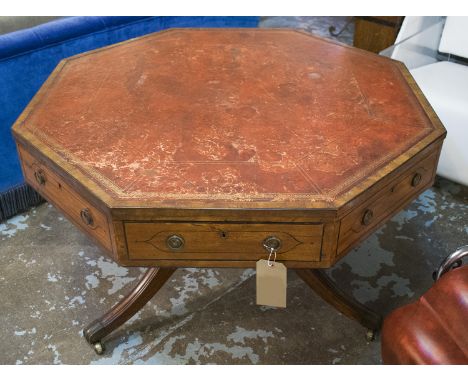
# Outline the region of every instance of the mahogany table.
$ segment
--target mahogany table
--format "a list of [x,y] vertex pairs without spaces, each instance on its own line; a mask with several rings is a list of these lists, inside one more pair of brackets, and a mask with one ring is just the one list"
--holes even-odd
[[25,179],[109,254],[119,265],[149,268],[134,290],[111,310],[84,330],[86,340],[102,353],[101,340],[135,314],[180,267],[254,267],[257,260],[267,258],[266,246],[277,248],[277,260],[294,269],[309,286],[342,313],[359,321],[372,334],[380,326],[380,316],[340,291],[323,272],[433,183],[445,129],[402,63],[293,30],[232,29],[177,29],[156,33],[68,58],[59,64],[13,127]]

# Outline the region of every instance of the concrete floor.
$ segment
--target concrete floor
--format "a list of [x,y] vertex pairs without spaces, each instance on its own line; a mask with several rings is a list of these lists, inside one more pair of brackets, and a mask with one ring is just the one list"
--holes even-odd
[[[295,17],[291,16],[286,17],[282,16],[280,17],[261,17],[259,25],[260,28],[287,28],[300,29],[312,34],[320,36],[325,38],[337,40],[348,45],[352,45],[354,34],[354,23],[350,22],[347,26],[348,17],[331,16],[315,17],[299,16]],[[333,37],[329,32],[330,25],[336,28],[334,34],[342,30],[343,30],[338,37]]]
[[[106,258],[100,250],[50,205],[45,204],[0,224],[0,364],[172,364],[210,363],[223,364],[380,364],[380,341],[366,342],[364,329],[354,322],[339,314],[316,296],[293,272],[288,273],[288,306],[285,310],[255,306],[255,275],[253,270],[225,269],[179,269],[174,276],[142,311],[105,341],[107,350],[103,356],[97,356],[82,337],[81,330],[88,323],[103,313],[130,290],[144,270],[139,268],[123,268]],[[370,307],[384,314],[415,299],[432,285],[431,273],[444,257],[458,247],[468,242],[468,188],[439,178],[437,183],[341,261],[330,273],[340,286]],[[317,20],[300,18],[262,19],[262,26],[275,26],[320,24]],[[330,22],[344,22],[343,18],[319,20],[327,29]]]
[[[339,314],[316,296],[292,271],[288,275],[288,306],[285,310],[255,306],[255,279],[253,270],[225,269],[179,269],[174,276],[142,311],[106,340],[107,352],[98,357],[82,337],[81,330],[87,323],[107,310],[130,289],[144,269],[123,269],[110,260],[51,205],[45,204],[0,224],[0,292],[2,308],[0,312],[0,364],[182,364],[186,363],[249,364],[380,364],[380,342],[366,343],[364,329],[354,322]],[[385,314],[397,307],[415,299],[432,284],[431,273],[444,256],[468,241],[468,188],[440,179],[436,186],[427,191],[349,255],[330,272],[340,285],[370,307]]]

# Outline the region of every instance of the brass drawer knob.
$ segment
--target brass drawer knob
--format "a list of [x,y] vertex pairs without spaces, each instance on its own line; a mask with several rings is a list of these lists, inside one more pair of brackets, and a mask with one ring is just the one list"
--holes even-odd
[[271,249],[278,250],[281,246],[281,240],[278,238],[274,236],[269,236],[271,237],[267,237],[263,242],[263,246],[268,249],[270,250]]
[[411,183],[412,186],[414,187],[420,184],[420,183],[422,179],[422,175],[420,173],[416,173],[413,177]]
[[373,214],[372,210],[368,209],[364,212],[362,219],[362,224],[365,225],[369,225],[371,222],[373,218]]
[[87,208],[85,208],[81,210],[80,215],[83,222],[85,224],[89,226],[93,226],[94,224],[94,220],[91,211]]
[[46,177],[44,171],[41,169],[39,169],[34,172],[34,176],[36,180],[40,185],[44,185],[46,182]]
[[166,240],[166,244],[169,249],[174,250],[178,250],[182,249],[185,243],[183,238],[181,236],[177,235],[170,235]]

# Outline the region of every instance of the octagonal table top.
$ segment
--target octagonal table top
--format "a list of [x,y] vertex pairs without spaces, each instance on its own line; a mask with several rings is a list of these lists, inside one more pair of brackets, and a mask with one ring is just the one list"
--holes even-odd
[[34,146],[107,203],[121,206],[263,208],[320,208],[337,207],[396,168],[445,132],[403,65],[383,57],[291,30],[232,29],[179,29],[160,32],[69,58],[61,62],[14,127],[15,133]]

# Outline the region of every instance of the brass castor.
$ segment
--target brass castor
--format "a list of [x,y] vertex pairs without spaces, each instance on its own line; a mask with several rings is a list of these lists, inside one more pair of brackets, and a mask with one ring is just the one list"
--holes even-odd
[[371,342],[375,340],[376,336],[376,330],[368,329],[368,331],[366,333],[366,340],[369,342]]
[[95,351],[98,355],[102,355],[104,353],[105,349],[102,343],[101,342],[97,342],[93,344],[92,345]]

